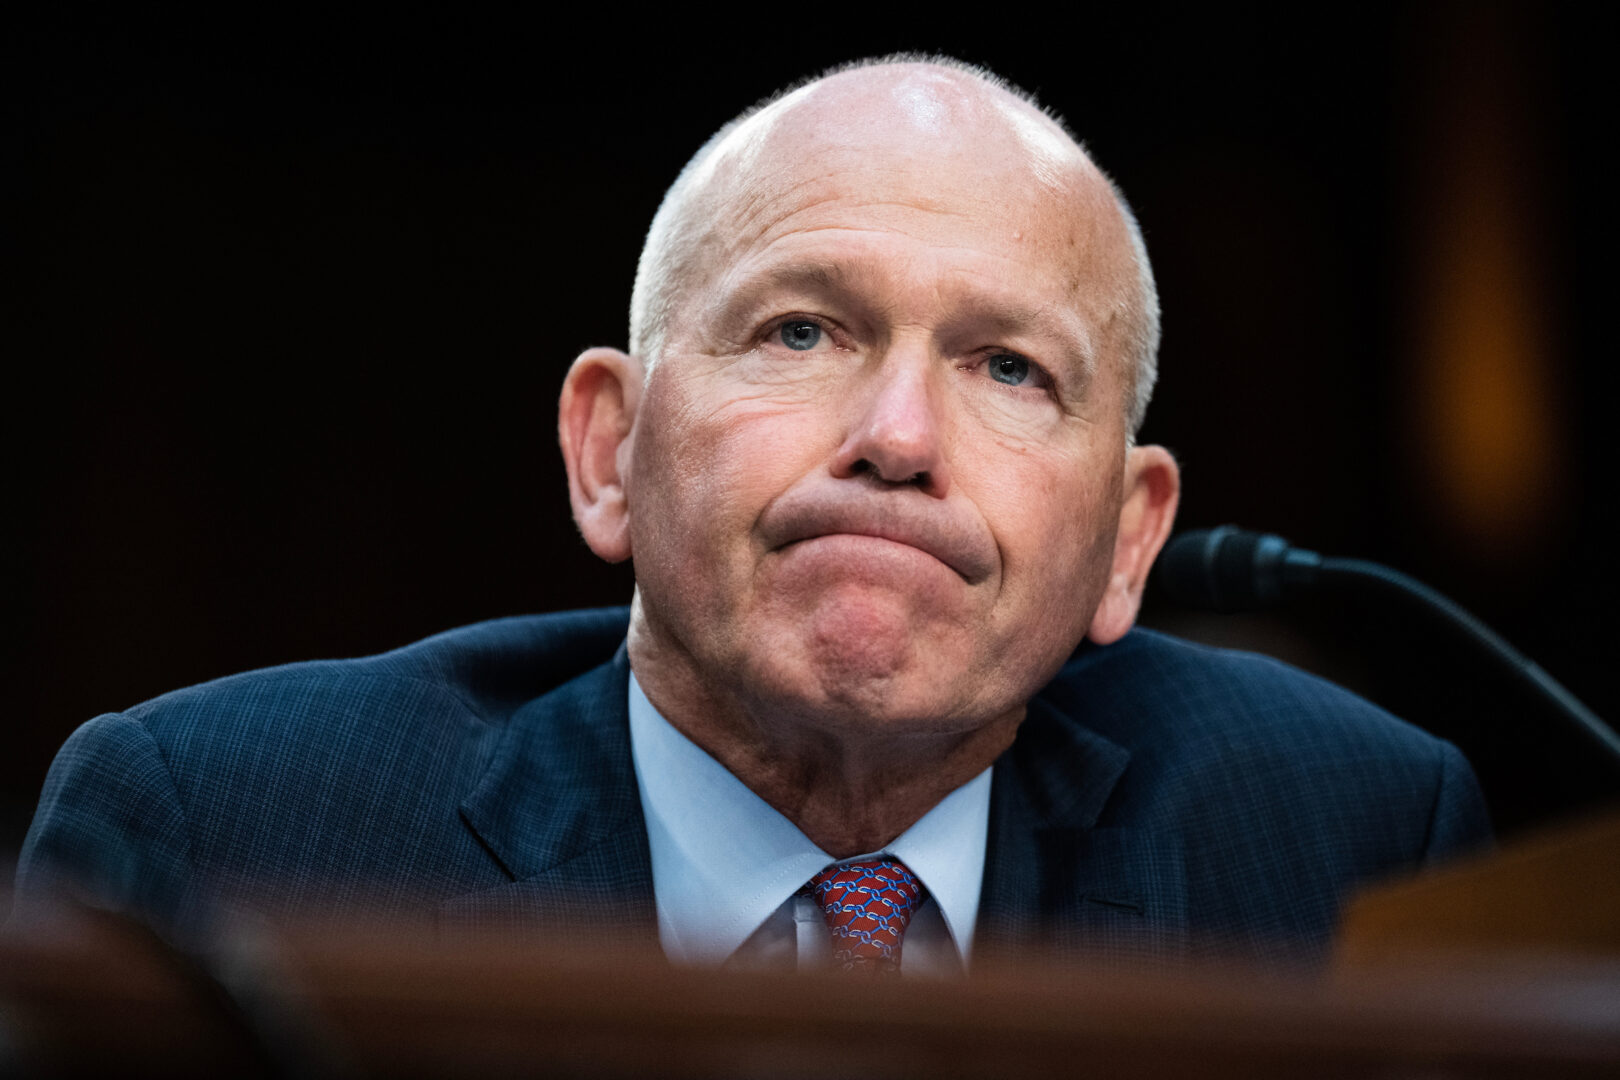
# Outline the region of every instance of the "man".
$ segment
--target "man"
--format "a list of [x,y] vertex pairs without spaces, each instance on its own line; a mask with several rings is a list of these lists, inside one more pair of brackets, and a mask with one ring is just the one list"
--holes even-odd
[[19,871],[25,896],[52,879],[177,931],[224,903],[276,914],[430,911],[440,922],[589,923],[648,931],[676,961],[753,966],[826,964],[887,973],[956,972],[987,949],[1036,941],[1090,953],[1182,957],[1213,949],[1268,955],[1321,945],[1347,889],[1480,841],[1486,829],[1477,789],[1460,755],[1343,692],[1272,663],[1131,632],[1151,563],[1170,532],[1180,481],[1170,454],[1133,441],[1154,380],[1159,313],[1144,244],[1119,193],[1060,125],[990,75],[952,62],[886,61],[832,73],[742,116],[700,151],[667,195],[648,235],[632,301],[631,352],[592,348],[575,361],[562,390],[559,430],[576,522],[591,549],[610,562],[634,558],[637,586],[631,611],[485,623],[369,660],[292,666],[190,689],[85,725],[54,765]]

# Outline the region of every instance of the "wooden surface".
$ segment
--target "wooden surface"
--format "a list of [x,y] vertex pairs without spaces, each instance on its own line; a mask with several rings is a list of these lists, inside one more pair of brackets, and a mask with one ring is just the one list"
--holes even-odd
[[0,934],[0,1075],[120,1075],[470,1076],[883,1078],[1026,1077],[1077,1074],[1100,1077],[1620,1076],[1620,815],[1610,815],[1510,846],[1490,856],[1376,890],[1350,903],[1332,965],[1311,971],[1220,965],[1143,971],[1098,963],[1055,966],[1039,955],[978,965],[970,980],[853,981],[834,975],[752,975],[673,969],[645,945],[621,943],[590,956],[519,936],[437,936],[427,928],[378,924],[270,929],[245,923],[213,936],[205,949],[182,954],[130,921],[82,911],[32,912]]
[[1349,903],[1337,937],[1336,961],[1347,967],[1398,959],[1416,950],[1505,951],[1600,956],[1620,960],[1620,814],[1617,810],[1518,840],[1497,852],[1365,892]]
[[957,982],[853,983],[838,977],[736,975],[673,969],[656,958],[556,956],[491,937],[417,946],[375,928],[231,936],[197,966],[126,923],[73,918],[21,927],[0,943],[0,1045],[5,1072],[32,1075],[106,1070],[192,1075],[255,1070],[303,1075],[454,1076],[535,1074],[589,1077],[1006,1077],[1068,1075],[1147,1077],[1620,1075],[1620,961],[1458,954],[1311,974],[1229,968],[1131,972],[1085,965],[988,971]]

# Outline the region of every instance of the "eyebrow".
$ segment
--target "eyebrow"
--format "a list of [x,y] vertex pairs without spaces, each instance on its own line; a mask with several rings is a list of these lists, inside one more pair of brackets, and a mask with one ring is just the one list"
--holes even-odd
[[842,263],[818,260],[809,262],[791,262],[770,267],[727,294],[720,309],[724,314],[729,314],[775,291],[803,291],[821,294],[855,291],[854,276]]
[[842,264],[833,261],[813,260],[778,264],[738,281],[730,275],[722,277],[708,307],[705,322],[729,335],[740,327],[767,298],[782,292],[807,294],[812,297],[820,298],[855,292],[854,275]]

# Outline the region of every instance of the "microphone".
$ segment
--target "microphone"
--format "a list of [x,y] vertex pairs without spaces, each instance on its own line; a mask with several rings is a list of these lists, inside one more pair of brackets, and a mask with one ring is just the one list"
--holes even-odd
[[1556,680],[1470,613],[1434,589],[1398,571],[1370,561],[1323,556],[1307,549],[1294,547],[1282,537],[1225,525],[1212,529],[1189,530],[1173,538],[1162,552],[1155,571],[1165,592],[1184,607],[1230,613],[1274,607],[1287,598],[1319,590],[1340,589],[1367,591],[1432,616],[1513,680],[1531,691],[1577,728],[1616,765],[1620,765],[1620,736]]
[[1284,538],[1225,525],[1212,529],[1200,529],[1182,533],[1171,540],[1160,555],[1157,571],[1162,585],[1172,598],[1186,606],[1228,613],[1267,608],[1279,602],[1287,590],[1314,585],[1323,560],[1318,553],[1291,546]]

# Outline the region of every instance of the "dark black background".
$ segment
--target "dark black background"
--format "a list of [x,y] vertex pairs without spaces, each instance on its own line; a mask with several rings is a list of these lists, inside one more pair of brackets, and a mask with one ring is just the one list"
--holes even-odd
[[[1382,559],[1432,581],[1501,629],[1603,714],[1614,714],[1615,586],[1600,517],[1611,496],[1607,257],[1612,198],[1603,182],[1599,34],[1559,13],[1525,7],[1358,8],[1332,20],[1280,6],[1232,5],[1201,13],[1131,4],[1125,11],[1072,10],[1061,23],[927,22],[774,10],[649,24],[607,16],[588,28],[424,16],[342,21],[272,16],[35,18],[7,34],[0,349],[5,353],[5,744],[0,763],[0,859],[18,847],[51,754],[77,722],[174,687],[262,664],[373,652],[482,617],[626,601],[631,573],[596,563],[572,530],[554,432],[555,397],[568,362],[585,345],[620,344],[639,240],[664,188],[706,135],[749,101],[828,64],[897,49],[942,50],[995,67],[1062,112],[1135,202],[1154,256],[1166,310],[1163,379],[1143,437],[1171,445],[1185,464],[1184,526],[1239,521],[1323,550]],[[1436,500],[1423,464],[1423,240],[1441,133],[1504,117],[1517,188],[1507,212],[1530,224],[1558,478],[1508,542],[1481,543]],[[1268,648],[1350,683],[1459,742],[1478,763],[1500,825],[1509,832],[1613,798],[1616,783],[1539,712],[1395,614],[1370,605],[1314,606],[1288,618],[1191,619],[1155,600],[1146,621],[1214,639]]]

